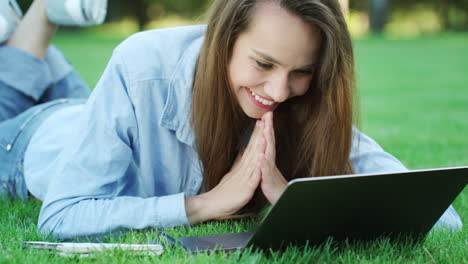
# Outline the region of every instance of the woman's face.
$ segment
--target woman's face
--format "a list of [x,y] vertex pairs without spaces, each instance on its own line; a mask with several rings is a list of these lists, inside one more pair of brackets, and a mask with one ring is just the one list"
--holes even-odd
[[275,3],[265,2],[257,5],[253,13],[248,30],[240,34],[234,45],[231,59],[230,59],[228,71],[230,84],[244,113],[249,117],[259,119],[266,111],[272,111],[281,103],[292,97],[304,95],[307,91],[313,78],[313,73],[318,57],[321,39],[318,28],[305,23],[301,18],[290,13]]

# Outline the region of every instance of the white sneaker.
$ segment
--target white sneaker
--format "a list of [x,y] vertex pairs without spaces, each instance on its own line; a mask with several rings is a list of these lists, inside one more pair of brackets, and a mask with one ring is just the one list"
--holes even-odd
[[13,33],[23,14],[16,1],[17,0],[0,0],[0,43],[2,43],[9,39],[9,38]]
[[101,24],[104,22],[107,12],[107,0],[48,0],[47,14],[49,19],[52,23],[59,25],[76,26],[88,26]]

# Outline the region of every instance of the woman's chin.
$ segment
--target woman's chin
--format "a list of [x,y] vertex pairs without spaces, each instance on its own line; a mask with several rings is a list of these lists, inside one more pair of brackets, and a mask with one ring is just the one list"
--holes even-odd
[[255,119],[261,119],[263,115],[263,114],[267,112],[268,111],[260,109],[256,110],[252,109],[248,108],[250,109],[243,109],[244,114],[250,118]]

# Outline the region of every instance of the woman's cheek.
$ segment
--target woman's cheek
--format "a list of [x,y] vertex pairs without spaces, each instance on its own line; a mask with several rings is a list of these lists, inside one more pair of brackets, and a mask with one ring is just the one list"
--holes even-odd
[[295,80],[294,86],[293,84],[294,94],[296,94],[298,96],[304,95],[308,90],[310,86],[312,80],[312,76],[309,76],[301,78]]
[[246,72],[244,73],[242,77],[243,79],[243,86],[252,87],[258,86],[259,85],[263,83],[265,79],[265,75],[257,70],[256,68],[252,67],[248,67]]

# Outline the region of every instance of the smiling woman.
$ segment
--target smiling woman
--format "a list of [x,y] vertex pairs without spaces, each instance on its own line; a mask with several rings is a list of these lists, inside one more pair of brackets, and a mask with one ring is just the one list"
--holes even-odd
[[[320,31],[313,25],[305,23],[302,19],[289,12],[276,4],[266,2],[258,5],[252,12],[251,29],[240,35],[234,45],[229,67],[230,84],[244,113],[251,118],[261,118],[265,112],[269,110],[273,111],[279,104],[293,97],[304,95],[309,88],[312,78],[312,65],[318,60],[319,48],[321,41]],[[270,17],[277,18],[272,21]]]
[[[203,163],[206,188],[210,189],[217,185],[220,179],[231,167],[241,141],[250,122],[248,118],[261,119],[268,112],[275,112],[270,130],[276,133],[275,154],[266,157],[262,164],[268,164],[272,171],[281,171],[277,186],[272,187],[275,191],[262,191],[277,194],[272,196],[277,198],[288,180],[301,177],[348,174],[353,172],[350,160],[352,137],[354,73],[354,62],[351,40],[337,1],[215,1],[212,11],[194,82],[192,112],[193,127],[197,136],[197,147],[200,158]],[[224,102],[221,104],[206,104],[206,98],[215,98],[212,102]],[[274,144],[266,141],[267,149]],[[399,162],[394,169],[403,167]],[[218,87],[230,87],[226,91]],[[267,200],[274,202],[275,198]]]
[[[403,171],[407,168],[353,126],[354,61],[351,41],[338,1],[332,0],[214,0],[208,26],[191,26],[147,31],[133,35],[117,47],[99,82],[87,100],[75,100],[87,96],[88,89],[58,50],[48,45],[56,27],[46,13],[46,7],[58,1],[36,0],[9,40],[0,49],[0,64],[0,182],[5,187],[0,194],[24,198],[31,195],[43,201],[39,219],[39,229],[62,238],[99,234],[122,228],[136,229],[194,224],[260,208],[266,204],[274,204],[291,179],[314,176]],[[460,229],[458,216],[451,206],[438,223]]]

